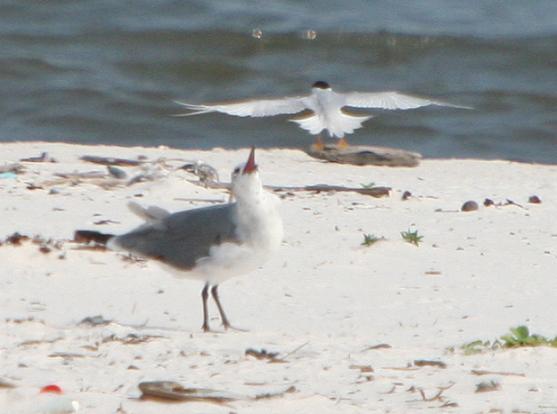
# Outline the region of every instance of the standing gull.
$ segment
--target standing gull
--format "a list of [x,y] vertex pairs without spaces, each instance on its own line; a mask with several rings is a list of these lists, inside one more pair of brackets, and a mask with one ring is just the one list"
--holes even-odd
[[176,115],[179,116],[188,116],[216,112],[243,117],[258,117],[273,116],[281,114],[294,114],[304,111],[309,111],[309,115],[289,120],[298,123],[300,127],[317,136],[316,146],[324,147],[319,134],[326,129],[331,137],[337,137],[339,146],[345,148],[348,144],[344,136],[361,127],[363,122],[373,117],[372,115],[360,115],[350,114],[344,111],[344,107],[361,108],[372,108],[392,110],[404,110],[433,105],[465,109],[471,109],[468,107],[455,105],[440,101],[408,95],[393,91],[381,92],[355,92],[341,93],[333,91],[329,84],[323,81],[317,81],[312,86],[311,94],[307,96],[297,96],[269,99],[259,99],[217,104],[197,105],[175,101],[193,112]]
[[260,266],[281,243],[283,232],[282,222],[277,210],[278,199],[273,195],[263,190],[255,160],[255,152],[252,148],[247,162],[235,168],[232,174],[231,185],[231,192],[235,201],[231,203],[182,211],[171,214],[165,210],[157,207],[150,207],[145,209],[134,203],[130,205],[130,209],[145,220],[144,224],[128,233],[118,236],[97,234],[96,238],[91,236],[91,232],[83,231],[76,232],[76,239],[93,239],[106,241],[109,248],[117,250],[125,250],[143,257],[158,260],[165,268],[174,273],[177,277],[197,279],[206,282],[202,291],[203,315],[203,331],[209,331],[207,300],[210,292],[218,308],[224,329],[232,327],[219,300],[218,285],[227,279],[253,270]]

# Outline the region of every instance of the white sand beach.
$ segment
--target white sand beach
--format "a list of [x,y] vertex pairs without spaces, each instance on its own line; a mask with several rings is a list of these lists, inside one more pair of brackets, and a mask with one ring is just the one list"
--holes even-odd
[[[260,269],[222,284],[219,293],[232,323],[247,332],[202,333],[201,282],[176,279],[154,262],[131,260],[123,253],[86,249],[71,240],[76,229],[89,229],[118,234],[141,224],[125,205],[131,201],[175,211],[228,201],[227,191],[194,185],[195,175],[175,168],[191,160],[201,160],[216,168],[222,181],[228,182],[232,168],[246,159],[249,150],[186,151],[167,148],[88,146],[38,142],[0,144],[0,167],[17,162],[25,168],[17,174],[0,173],[0,238],[2,242],[14,232],[52,242],[0,245],[0,319],[0,380],[14,387],[0,387],[0,413],[26,412],[42,385],[58,384],[80,404],[82,413],[325,413],[504,412],[557,413],[557,348],[544,347],[488,350],[468,356],[460,347],[475,340],[495,340],[517,325],[527,325],[531,331],[553,339],[557,334],[554,302],[557,290],[557,166],[476,160],[424,160],[417,168],[361,167],[320,162],[297,150],[256,150],[256,157],[264,184],[277,186],[336,185],[359,188],[365,185],[392,187],[389,197],[376,198],[352,192],[279,192],[286,238],[277,254]],[[172,380],[188,387],[211,388],[236,395],[238,400],[222,405],[206,402],[169,403],[138,399],[140,381]],[[79,160],[84,155],[154,160],[165,158],[157,179],[126,185],[126,180],[104,177],[106,167]],[[97,179],[62,179],[56,173],[83,173],[93,171],[101,173]],[[249,348],[278,353],[276,362],[244,354]],[[400,232],[416,229],[423,238],[418,247],[403,240]],[[19,162],[44,151],[58,162]],[[111,323],[93,326],[79,322],[98,314]],[[461,205],[470,199],[479,203],[478,211],[460,212]],[[363,246],[364,233],[386,238],[369,246]],[[120,167],[131,178],[142,172],[140,167]],[[497,385],[489,392],[475,392],[481,382]],[[211,306],[212,326],[218,327],[218,312]],[[414,362],[418,360],[442,362],[442,366]],[[534,194],[542,201],[538,204],[528,202]],[[270,393],[280,393],[272,398],[255,398]],[[406,190],[412,194],[406,201],[401,198]],[[496,205],[483,206],[486,197]]]

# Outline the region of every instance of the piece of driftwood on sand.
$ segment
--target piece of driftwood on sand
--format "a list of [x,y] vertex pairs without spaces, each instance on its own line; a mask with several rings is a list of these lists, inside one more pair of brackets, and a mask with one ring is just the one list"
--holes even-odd
[[314,145],[310,146],[305,152],[309,155],[315,158],[325,160],[330,162],[357,165],[369,165],[399,167],[414,167],[418,165],[421,158],[420,154],[399,149],[385,147],[367,146],[350,146],[343,148],[333,145],[328,144],[321,149]]
[[286,394],[297,392],[296,387],[292,386],[280,391],[274,391],[253,395],[249,395],[235,394],[225,390],[216,390],[216,389],[185,387],[179,383],[172,381],[151,381],[149,382],[141,382],[138,386],[142,394],[140,398],[143,400],[152,400],[162,402],[205,402],[224,405],[237,400],[258,400],[282,397]]
[[80,157],[81,160],[87,162],[104,165],[117,166],[138,166],[143,164],[147,161],[143,160],[136,160],[120,158],[88,155],[85,155]]
[[[324,184],[314,184],[316,185],[300,186],[280,186],[264,185],[264,188],[276,192],[317,192],[315,193],[324,192],[353,192],[378,198],[381,197],[388,196],[391,189],[390,187],[379,186],[375,187],[365,188],[348,187]],[[208,188],[219,189],[230,189],[230,184],[221,182],[204,184],[200,181],[187,180],[191,183],[204,186]]]

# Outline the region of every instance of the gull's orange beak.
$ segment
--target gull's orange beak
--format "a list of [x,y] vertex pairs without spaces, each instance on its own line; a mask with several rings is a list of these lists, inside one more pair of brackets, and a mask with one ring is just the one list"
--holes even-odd
[[255,163],[255,147],[252,147],[251,150],[248,160],[243,170],[243,174],[249,174],[254,172],[257,170],[257,166]]

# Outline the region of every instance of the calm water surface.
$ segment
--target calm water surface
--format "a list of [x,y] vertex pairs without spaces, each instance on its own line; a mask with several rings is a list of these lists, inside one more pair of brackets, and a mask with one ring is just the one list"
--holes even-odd
[[[0,114],[0,141],[38,140],[129,145],[165,145],[182,148],[243,147],[254,144],[265,147],[305,147],[313,138],[282,116],[263,119],[234,118],[216,114],[187,118],[170,117],[181,110],[173,102],[174,98],[195,103],[218,100],[306,93],[314,80],[326,80],[339,90],[397,90],[444,99],[454,103],[473,106],[474,112],[437,107],[398,112],[374,111],[375,117],[349,138],[352,143],[393,146],[417,151],[428,157],[452,157],[497,158],[557,164],[557,1],[419,1],[274,1],[68,0],[3,0],[0,4]],[[261,38],[252,36],[253,29],[261,30]]]

